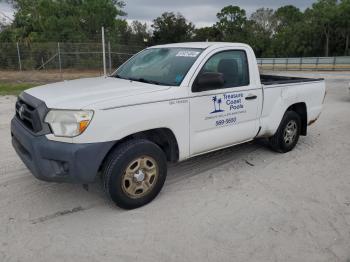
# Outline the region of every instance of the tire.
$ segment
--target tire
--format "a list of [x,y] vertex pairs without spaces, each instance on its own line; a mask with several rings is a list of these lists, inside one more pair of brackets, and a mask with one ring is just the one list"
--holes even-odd
[[292,150],[296,145],[299,139],[301,130],[301,121],[300,117],[296,112],[292,111],[287,111],[283,117],[278,129],[275,134],[269,139],[270,147],[275,151],[282,153],[286,153]]
[[118,206],[124,209],[132,209],[140,207],[149,203],[159,194],[164,184],[167,173],[167,163],[165,155],[159,146],[147,140],[141,139],[134,139],[126,142],[120,145],[110,153],[102,169],[103,181],[105,191],[108,197]]

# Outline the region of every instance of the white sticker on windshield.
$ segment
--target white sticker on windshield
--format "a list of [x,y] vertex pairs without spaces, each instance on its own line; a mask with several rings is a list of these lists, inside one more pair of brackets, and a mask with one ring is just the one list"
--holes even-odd
[[190,51],[186,50],[188,51],[179,51],[176,56],[179,57],[196,57],[198,56],[200,52],[196,51]]

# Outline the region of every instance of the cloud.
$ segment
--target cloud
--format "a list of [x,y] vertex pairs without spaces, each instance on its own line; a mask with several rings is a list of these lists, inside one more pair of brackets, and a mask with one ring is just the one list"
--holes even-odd
[[170,11],[182,13],[188,20],[196,24],[197,27],[210,25],[216,22],[216,15],[224,6],[231,5],[237,5],[246,10],[248,15],[252,14],[255,10],[261,7],[267,7],[275,9],[285,5],[294,5],[302,9],[310,6],[315,0],[297,0],[293,1],[281,0],[267,0],[263,1],[259,0],[241,0],[237,1],[221,0],[175,0],[177,1],[171,0],[125,0],[126,4],[125,10],[128,14],[127,19],[132,20],[141,20],[150,23],[155,18],[159,16],[164,12],[168,12]]
[[[216,22],[216,15],[224,6],[231,5],[237,5],[246,10],[248,16],[254,12],[257,9],[261,7],[267,7],[275,9],[281,6],[288,5],[294,5],[302,9],[310,6],[316,0],[296,0],[292,1],[284,0],[240,0],[236,1],[224,0],[149,0],[124,0],[126,4],[125,10],[128,14],[126,18],[128,21],[139,20],[148,24],[151,24],[153,20],[164,12],[179,12],[185,16],[188,20],[192,22],[198,27],[209,26]],[[13,17],[13,10],[11,6],[4,1],[0,0],[0,18],[2,13],[9,17]]]
[[7,23],[9,23],[13,18],[14,11],[11,5],[10,6],[7,2],[3,2],[0,0],[0,22]]

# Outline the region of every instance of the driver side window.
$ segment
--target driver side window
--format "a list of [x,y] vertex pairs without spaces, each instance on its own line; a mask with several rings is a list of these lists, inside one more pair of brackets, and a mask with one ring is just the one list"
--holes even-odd
[[[234,50],[230,51],[224,51],[213,55],[205,64],[198,75],[194,85],[195,92],[207,91],[210,90],[227,88],[243,86],[249,85],[249,73],[247,56],[245,51],[241,50]],[[219,85],[214,85],[210,88],[210,84],[205,86],[201,86],[200,78],[202,78],[209,74],[216,76],[223,79],[223,83]]]

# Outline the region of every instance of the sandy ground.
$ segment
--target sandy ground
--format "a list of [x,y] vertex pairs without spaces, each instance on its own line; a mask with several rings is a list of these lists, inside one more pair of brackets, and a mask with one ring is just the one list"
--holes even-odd
[[14,97],[0,97],[0,225],[0,261],[238,261],[326,261],[350,261],[350,95],[347,91],[350,73],[336,76],[332,74],[327,81],[328,94],[323,114],[318,122],[309,129],[309,135],[302,138],[294,151],[286,154],[273,153],[261,143],[251,143],[205,155],[170,167],[169,175],[165,187],[157,199],[150,204],[137,210],[125,211],[117,208],[107,200],[98,184],[91,186],[88,192],[78,185],[46,183],[36,180],[27,170],[16,155],[10,145],[9,123],[14,111]]
[[10,70],[6,71],[4,70],[0,70],[0,82],[11,83],[19,83],[23,82],[28,83],[46,83],[55,82],[63,80],[68,80],[89,77],[102,76],[103,72],[96,70],[66,70],[68,69],[60,71],[58,70],[44,70],[40,71],[36,70],[18,71]]

